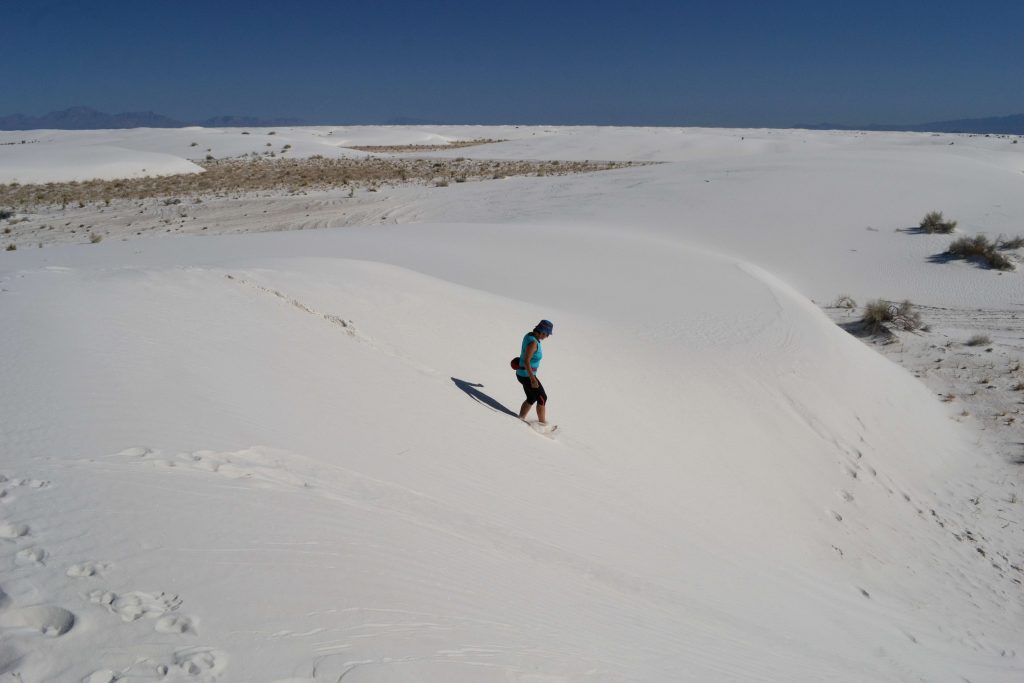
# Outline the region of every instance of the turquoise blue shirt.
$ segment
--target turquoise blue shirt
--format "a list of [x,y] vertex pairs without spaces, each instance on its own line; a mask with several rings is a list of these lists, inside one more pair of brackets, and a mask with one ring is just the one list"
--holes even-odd
[[532,333],[528,333],[523,339],[521,347],[520,362],[520,369],[517,370],[517,376],[526,377],[530,374],[525,370],[527,346],[532,342],[536,342],[537,347],[531,359],[531,367],[536,371],[543,356],[541,341],[535,337]]

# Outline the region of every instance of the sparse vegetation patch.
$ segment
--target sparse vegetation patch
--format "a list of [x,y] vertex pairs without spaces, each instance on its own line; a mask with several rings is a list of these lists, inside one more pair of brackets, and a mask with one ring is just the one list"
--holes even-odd
[[880,333],[889,331],[889,326],[899,329],[912,331],[923,328],[920,314],[907,299],[899,304],[879,299],[870,302],[864,307],[861,322],[870,333]]
[[924,216],[921,221],[919,226],[922,231],[931,234],[936,233],[947,234],[953,232],[958,221],[945,219],[941,211],[931,211]]
[[832,302],[831,306],[834,308],[855,309],[857,305],[855,300],[851,296],[843,294],[839,296]]
[[621,162],[564,162],[420,159],[404,158],[327,159],[322,157],[308,159],[256,158],[210,160],[204,163],[205,173],[153,177],[28,185],[0,185],[0,205],[23,207],[77,204],[81,208],[88,202],[105,202],[110,199],[168,198],[166,205],[175,204],[177,197],[224,194],[234,192],[283,190],[293,192],[331,189],[342,186],[373,188],[386,184],[408,183],[435,184],[440,179],[484,180],[495,177],[536,175],[541,168],[548,175],[565,175],[613,169],[635,165]]
[[984,264],[991,268],[1001,270],[1012,270],[1014,266],[1013,262],[1005,254],[1001,253],[1002,243],[998,241],[993,242],[983,235],[978,235],[974,237],[962,237],[955,240],[949,245],[947,252],[951,257],[956,258],[974,260]]
[[507,140],[482,138],[462,141],[451,141],[445,144],[431,145],[419,145],[415,144],[403,145],[354,146],[349,149],[374,153],[408,153],[441,151],[450,149],[502,142]]

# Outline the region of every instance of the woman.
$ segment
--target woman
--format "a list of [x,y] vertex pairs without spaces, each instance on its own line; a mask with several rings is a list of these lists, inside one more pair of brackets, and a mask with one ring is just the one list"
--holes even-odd
[[517,379],[523,387],[526,394],[526,399],[523,403],[519,415],[520,419],[525,421],[533,405],[537,403],[537,416],[540,424],[546,424],[546,406],[547,396],[544,389],[536,375],[543,353],[541,342],[553,333],[553,324],[547,320],[541,320],[531,333],[526,334],[523,339],[517,372]]

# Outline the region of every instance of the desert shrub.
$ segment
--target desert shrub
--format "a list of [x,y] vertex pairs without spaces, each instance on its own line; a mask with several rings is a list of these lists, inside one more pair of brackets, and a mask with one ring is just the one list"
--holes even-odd
[[974,237],[962,237],[955,240],[948,247],[948,253],[956,257],[963,258],[982,257],[993,249],[994,245],[983,235],[978,235]]
[[855,300],[851,296],[843,294],[839,296],[832,302],[831,307],[836,308],[855,309],[857,305]]
[[289,144],[285,144],[282,149],[285,150],[291,149],[293,145]]
[[994,250],[985,256],[985,261],[991,268],[1003,271],[1013,270],[1015,266],[1013,261],[1012,261],[1006,256],[998,251]]
[[14,211],[7,209],[0,209],[0,220],[8,219],[14,216]]
[[96,233],[89,233],[89,239],[90,243],[94,244],[98,243],[102,240],[102,236]]
[[990,338],[987,335],[979,334],[974,335],[965,342],[965,345],[970,346],[978,346],[987,345],[992,343]]
[[190,145],[190,147],[195,147],[199,144],[195,142],[192,142]]
[[1008,250],[1018,249],[1024,246],[1024,236],[1019,236],[1009,239],[998,239],[996,243],[999,249]]
[[922,327],[921,315],[908,300],[898,304],[879,299],[870,302],[864,307],[861,321],[868,330],[875,333],[887,331],[887,323],[904,330],[915,330]]
[[979,260],[991,268],[1002,270],[1010,270],[1014,268],[1013,262],[1006,256],[999,252],[1000,242],[993,242],[983,235],[978,235],[974,237],[963,237],[953,241],[947,249],[947,253],[955,258],[972,259]]
[[957,224],[956,220],[946,220],[941,211],[931,211],[924,216],[920,223],[920,228],[924,231],[930,234],[935,233],[941,233],[945,234],[953,232]]
[[13,251],[17,249],[16,245],[13,243],[7,244],[6,251]]
[[276,131],[271,131],[267,133],[270,136],[276,135]]
[[449,185],[448,181],[445,179],[443,179],[436,182],[435,183],[435,187],[448,187]]
[[205,157],[206,162],[207,161],[211,161],[215,160],[215,157],[213,155],[209,154],[208,153]]

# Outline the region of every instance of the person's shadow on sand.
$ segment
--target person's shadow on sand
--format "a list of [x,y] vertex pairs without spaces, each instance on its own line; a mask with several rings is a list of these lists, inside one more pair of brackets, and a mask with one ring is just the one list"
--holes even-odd
[[452,377],[451,379],[456,386],[477,402],[481,403],[493,410],[518,418],[518,414],[514,412],[483,392],[479,391],[478,387],[483,387],[483,384],[474,384],[470,382]]

